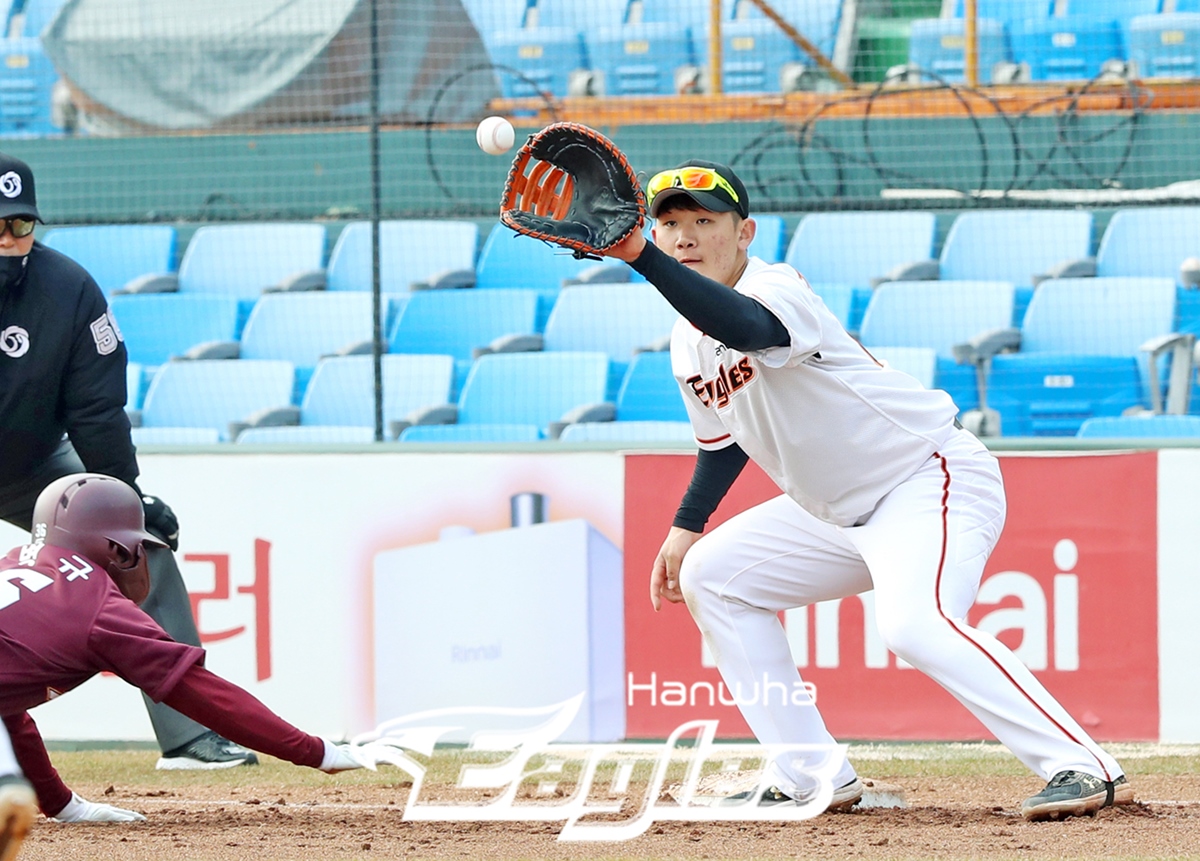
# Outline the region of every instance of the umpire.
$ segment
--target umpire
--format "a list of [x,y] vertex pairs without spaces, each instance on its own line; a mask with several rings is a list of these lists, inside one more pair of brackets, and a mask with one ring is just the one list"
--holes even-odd
[[[172,552],[178,545],[178,523],[171,509],[159,499],[143,494],[136,482],[139,472],[125,407],[127,352],[101,289],[83,267],[67,257],[34,241],[33,230],[39,217],[32,171],[25,162],[0,152],[0,518],[29,531],[34,504],[41,490],[59,477],[85,470],[109,475],[126,482],[142,495],[147,528],[170,547],[150,549],[148,557],[152,588],[142,608],[177,641],[199,646],[199,638],[186,589]],[[145,699],[162,755],[156,766],[161,769],[206,769],[257,764],[256,756],[170,708]]]

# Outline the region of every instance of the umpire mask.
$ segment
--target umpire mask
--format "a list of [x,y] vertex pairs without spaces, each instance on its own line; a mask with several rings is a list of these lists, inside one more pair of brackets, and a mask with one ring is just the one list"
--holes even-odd
[[0,292],[4,292],[17,285],[22,281],[28,262],[28,255],[23,256],[0,256]]

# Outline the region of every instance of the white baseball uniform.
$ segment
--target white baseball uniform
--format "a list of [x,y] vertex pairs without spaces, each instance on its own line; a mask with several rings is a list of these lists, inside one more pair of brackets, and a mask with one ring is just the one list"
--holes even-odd
[[[672,334],[672,362],[700,448],[719,449],[736,442],[785,492],[730,519],[694,544],[684,558],[679,581],[684,597],[751,729],[761,743],[834,745],[816,707],[766,693],[796,690],[801,680],[777,614],[782,610],[874,590],[878,630],[891,651],[944,686],[1023,762],[1044,779],[1068,768],[1113,781],[1123,773],[1116,761],[1095,743],[1004,644],[965,622],[987,560],[999,537],[1005,520],[1005,496],[997,461],[976,437],[955,425],[956,406],[944,391],[924,389],[912,376],[881,366],[849,335],[794,268],[752,258],[734,289],[759,301],[784,324],[791,344],[743,354],[723,345],[680,318]],[[791,764],[775,763],[778,789],[793,796],[812,785]],[[835,786],[851,781],[855,771],[844,761]]]

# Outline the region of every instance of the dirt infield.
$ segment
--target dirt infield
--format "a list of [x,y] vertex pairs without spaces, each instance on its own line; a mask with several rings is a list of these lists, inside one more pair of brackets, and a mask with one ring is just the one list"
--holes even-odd
[[1200,779],[1193,756],[1182,760],[1147,757],[1125,760],[1140,803],[1131,807],[1103,810],[1097,817],[1046,823],[1026,823],[1016,812],[1021,799],[1040,789],[1040,782],[1002,758],[968,762],[880,760],[858,763],[860,772],[904,787],[909,808],[860,810],[794,823],[664,823],[652,825],[648,833],[623,843],[571,844],[558,842],[559,823],[414,823],[401,820],[409,786],[402,773],[391,769],[326,777],[272,761],[257,768],[202,774],[156,773],[145,753],[116,781],[103,780],[107,760],[74,769],[70,759],[85,754],[57,754],[54,759],[70,784],[84,796],[146,813],[148,822],[124,825],[63,825],[39,820],[20,857],[25,861],[85,861],[114,858],[126,861],[281,861],[285,859],[460,858],[519,859],[686,859],[847,858],[878,859],[1023,858],[1200,858]]

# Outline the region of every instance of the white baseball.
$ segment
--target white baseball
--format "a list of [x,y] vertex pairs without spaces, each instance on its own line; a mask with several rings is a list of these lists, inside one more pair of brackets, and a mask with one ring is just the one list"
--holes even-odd
[[486,153],[493,155],[499,155],[508,151],[513,145],[515,138],[515,133],[512,125],[507,119],[497,116],[490,116],[481,121],[477,127],[476,138],[478,146]]

